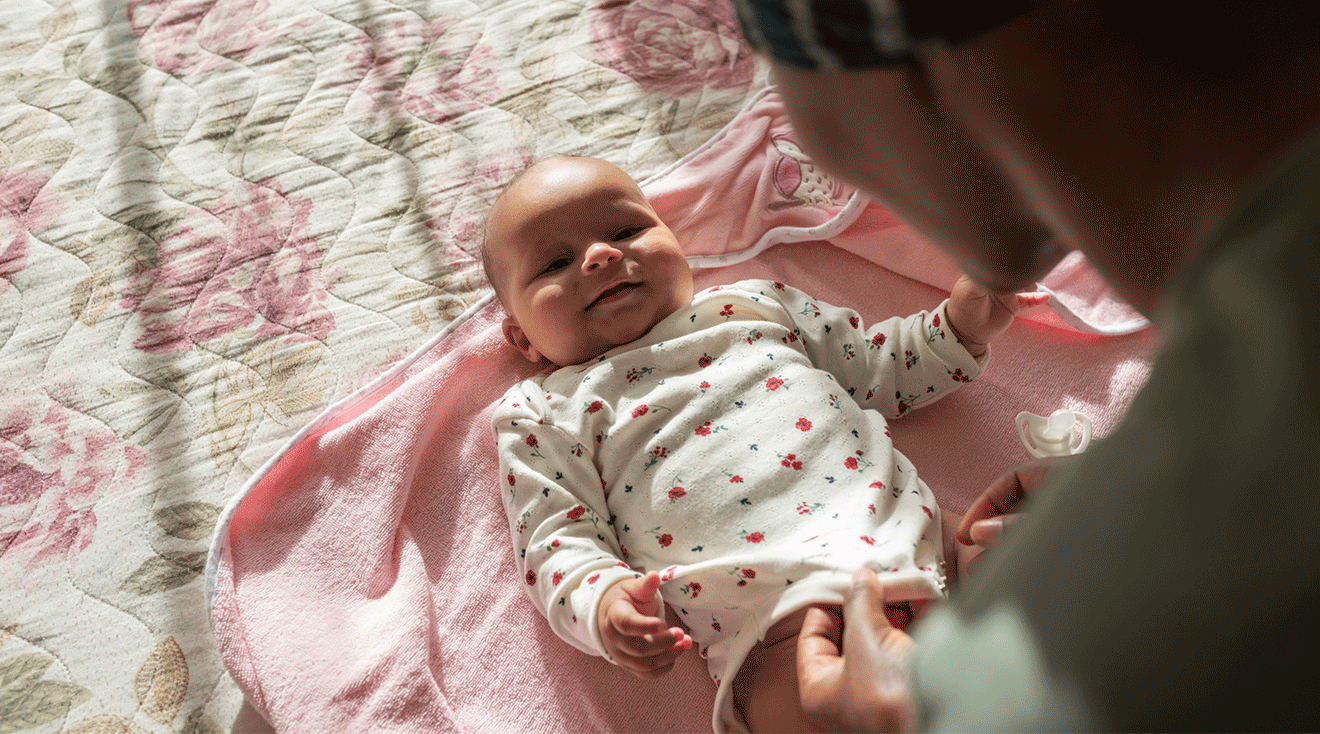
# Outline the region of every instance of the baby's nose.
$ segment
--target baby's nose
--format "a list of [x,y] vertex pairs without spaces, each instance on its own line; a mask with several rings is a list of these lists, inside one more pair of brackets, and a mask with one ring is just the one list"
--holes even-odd
[[584,269],[589,272],[597,269],[603,265],[607,265],[617,260],[621,257],[621,252],[608,244],[604,243],[598,243],[590,248],[584,260]]

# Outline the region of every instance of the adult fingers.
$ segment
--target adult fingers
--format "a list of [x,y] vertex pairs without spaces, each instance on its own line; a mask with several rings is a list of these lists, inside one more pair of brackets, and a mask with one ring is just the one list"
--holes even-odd
[[957,539],[965,545],[977,545],[971,534],[971,528],[975,523],[1014,512],[1030,496],[1049,473],[1065,463],[1072,461],[1076,457],[1049,457],[1042,459],[1034,459],[1018,464],[995,479],[972,504],[963,518],[957,531]]
[[839,702],[844,693],[844,660],[841,649],[843,620],[839,615],[830,613],[818,607],[810,607],[806,613],[797,642],[797,671],[800,697],[803,709],[821,728],[828,730],[837,728]]

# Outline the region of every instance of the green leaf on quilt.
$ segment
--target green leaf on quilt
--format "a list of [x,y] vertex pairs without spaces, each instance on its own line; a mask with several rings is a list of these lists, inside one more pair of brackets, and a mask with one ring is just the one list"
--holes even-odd
[[7,734],[42,725],[66,715],[68,711],[92,697],[90,691],[78,685],[61,681],[42,680],[41,677],[53,662],[53,658],[37,653],[24,653],[0,660],[0,734]]
[[158,509],[154,513],[155,522],[169,535],[189,540],[198,540],[209,537],[213,530],[221,508],[208,503],[197,501],[190,501]]
[[121,590],[145,596],[177,588],[191,581],[202,573],[206,560],[207,552],[183,552],[169,551],[149,558],[140,565],[120,586]]

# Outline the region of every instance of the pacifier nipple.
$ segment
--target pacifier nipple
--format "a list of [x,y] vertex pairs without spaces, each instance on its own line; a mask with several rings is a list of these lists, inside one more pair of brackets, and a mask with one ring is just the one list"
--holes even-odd
[[[1065,408],[1054,411],[1049,417],[1040,416],[1024,411],[1016,416],[1015,423],[1019,437],[1029,454],[1037,458],[1048,456],[1065,456],[1080,453],[1089,445],[1091,430],[1091,423],[1085,415]],[[1074,427],[1079,423],[1081,427],[1081,437],[1076,446],[1073,445]]]

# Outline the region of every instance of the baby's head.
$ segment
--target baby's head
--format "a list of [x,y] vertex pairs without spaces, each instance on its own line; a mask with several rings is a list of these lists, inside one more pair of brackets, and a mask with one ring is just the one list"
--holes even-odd
[[532,362],[543,358],[561,366],[582,363],[646,334],[653,326],[691,301],[694,289],[691,271],[673,232],[660,220],[633,179],[614,164],[595,158],[557,156],[540,160],[519,175],[494,202],[488,217],[482,255],[486,273],[508,315],[502,327],[507,340]]

